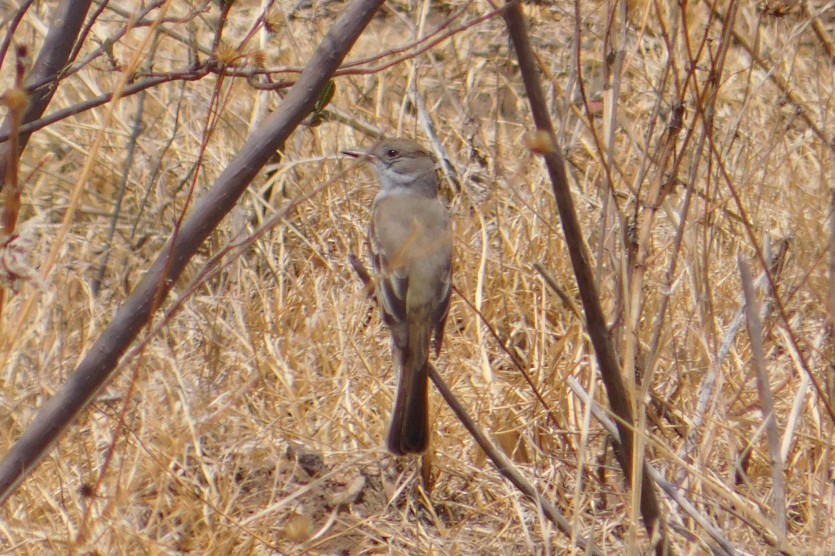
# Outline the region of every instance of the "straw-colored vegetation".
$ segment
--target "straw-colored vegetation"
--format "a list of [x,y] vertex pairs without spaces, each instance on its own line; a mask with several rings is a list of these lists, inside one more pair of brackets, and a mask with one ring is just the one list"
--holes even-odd
[[[438,369],[475,419],[582,536],[608,554],[647,554],[650,544],[604,430],[567,384],[572,377],[606,407],[548,177],[524,141],[533,124],[501,16],[464,26],[493,10],[488,2],[392,2],[377,15],[347,60],[367,60],[335,79],[336,91],[321,125],[300,127],[195,259],[141,340],[145,342],[0,511],[0,547],[19,554],[75,553],[562,554],[578,549],[491,465],[435,391],[432,395],[433,441],[425,459],[390,457],[382,447],[395,387],[386,331],[346,259],[351,252],[365,257],[365,232],[376,183],[370,171],[338,156],[340,149],[373,143],[372,130],[430,141],[424,109],[459,180],[444,181],[456,231],[456,290]],[[620,354],[638,351],[625,365],[645,446],[645,457],[742,554],[767,554],[779,540],[771,460],[747,327],[733,325],[744,307],[738,257],[751,263],[755,280],[764,271],[758,253],[772,258],[773,291],[758,281],[766,365],[785,462],[787,553],[828,555],[835,551],[832,419],[822,399],[835,406],[829,264],[833,131],[833,4],[823,1],[739,3],[730,36],[707,4],[633,1],[624,20],[604,2],[580,2],[580,23],[570,2],[538,2],[524,5],[604,307]],[[281,98],[281,92],[256,91],[244,79],[213,74],[192,82],[177,79],[51,124],[35,134],[22,156],[20,228],[33,232],[29,260],[44,275],[7,290],[0,325],[0,451],[5,452],[74,369],[186,213]],[[78,63],[113,39],[111,55],[100,55],[63,80],[47,113],[126,86],[126,71],[188,72],[192,57],[207,58],[218,19],[218,6],[171,0],[164,24],[124,30],[136,3],[112,1],[89,33]],[[302,68],[344,5],[315,0],[293,12],[296,1],[278,1],[268,12],[272,33],[250,32],[263,7],[257,1],[238,2],[231,8],[219,50],[230,68]],[[681,554],[706,554],[715,543],[685,510],[658,491],[672,546]],[[51,1],[31,7],[13,37],[35,56],[47,29]],[[248,242],[252,230],[291,202],[298,205],[267,233]],[[549,408],[544,408],[494,334],[521,360]],[[624,248],[646,237],[646,261],[636,273]],[[220,273],[201,279],[205,262],[232,243]],[[618,63],[618,46],[625,48],[616,88],[606,87],[606,58]],[[662,154],[678,104],[684,111],[669,160]],[[15,81],[12,51],[1,68],[5,89]],[[533,265],[539,264],[571,300],[566,304]],[[413,44],[440,28],[441,42]],[[4,33],[15,7],[2,7]],[[642,304],[637,321],[628,316],[636,299]],[[604,42],[610,19],[615,50]],[[283,72],[273,81],[294,80],[298,73]],[[174,317],[163,314],[185,297]]]

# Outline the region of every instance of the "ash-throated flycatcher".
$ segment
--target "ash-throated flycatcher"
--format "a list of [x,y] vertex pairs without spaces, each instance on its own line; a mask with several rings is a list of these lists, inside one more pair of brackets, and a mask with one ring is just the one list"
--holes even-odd
[[449,214],[439,195],[439,182],[433,157],[416,142],[403,138],[382,140],[366,152],[342,151],[347,155],[357,158],[365,156],[374,165],[380,186],[380,191],[374,201],[369,232],[369,241],[372,264],[376,272],[376,292],[382,317],[392,334],[392,357],[399,370],[397,393],[392,419],[387,438],[387,447],[393,454],[421,453],[426,450],[429,438],[428,407],[428,380],[430,339],[434,339],[435,355],[439,353],[450,302],[452,259],[452,235]]

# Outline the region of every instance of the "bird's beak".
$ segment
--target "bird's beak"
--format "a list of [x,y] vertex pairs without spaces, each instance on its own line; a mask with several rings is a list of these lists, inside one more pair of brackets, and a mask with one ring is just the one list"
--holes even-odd
[[345,150],[341,151],[341,153],[347,156],[354,158],[361,158],[367,155],[367,153],[361,151],[355,150]]

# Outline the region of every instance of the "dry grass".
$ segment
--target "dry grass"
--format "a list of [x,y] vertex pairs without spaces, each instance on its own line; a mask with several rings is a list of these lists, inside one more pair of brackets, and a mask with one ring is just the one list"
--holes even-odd
[[[530,119],[501,18],[495,16],[387,70],[339,77],[332,107],[356,120],[300,129],[288,143],[280,166],[262,174],[174,291],[179,296],[213,253],[247,236],[260,219],[325,182],[332,182],[191,294],[184,306],[110,385],[1,510],[0,546],[16,553],[303,553],[562,554],[573,545],[496,472],[440,399],[433,393],[434,437],[424,482],[418,460],[390,458],[381,447],[394,392],[386,333],[347,264],[348,253],[361,253],[375,180],[335,156],[341,148],[371,143],[362,126],[428,140],[408,93],[415,79],[450,160],[461,174],[461,190],[448,192],[456,228],[456,287],[475,308],[455,298],[438,368],[473,415],[574,525],[606,554],[645,553],[648,542],[601,427],[565,383],[573,376],[606,405],[582,322],[548,287],[532,266],[539,262],[579,306],[549,183],[538,160],[523,147]],[[655,4],[633,1],[613,141],[613,187],[622,217],[646,219],[650,183],[666,170],[654,166],[673,102],[683,100],[688,141],[677,172],[681,185],[665,198],[652,223],[639,328],[629,331],[622,314],[626,271],[623,220],[601,225],[605,194],[604,120],[592,119],[599,150],[575,88],[574,13],[551,5],[526,5],[536,48],[551,77],[549,91],[589,247],[599,268],[599,287],[619,347],[634,332],[641,362],[647,355],[664,295],[670,294],[652,370],[640,367],[651,389],[646,422],[647,459],[744,554],[764,554],[775,541],[770,463],[747,331],[729,332],[743,302],[736,255],[754,260],[753,243],[786,244],[785,262],[773,275],[788,323],[773,309],[765,320],[765,353],[778,423],[787,451],[788,553],[835,553],[832,419],[805,378],[801,356],[824,387],[834,388],[827,245],[833,154],[737,40],[731,44],[715,104],[713,132],[698,121],[692,81],[684,94],[671,76],[659,92],[666,67],[680,81],[689,73],[681,35],[671,61],[660,29],[672,26],[675,13],[656,13]],[[47,276],[43,291],[29,285],[7,300],[3,316],[0,448],[4,453],[75,366],[167,239],[194,185],[197,196],[219,173],[280,95],[255,92],[243,80],[171,82],[51,125],[34,136],[22,159],[22,216],[39,234],[31,256]],[[778,18],[743,2],[734,27],[799,100],[811,121],[832,138],[835,84],[824,47],[798,7]],[[451,1],[433,6],[394,3],[376,18],[349,58],[356,59],[408,44],[464,8],[451,29],[491,10],[487,4]],[[303,65],[342,5],[315,1],[287,22],[288,1],[274,9],[277,34],[252,40],[248,53],[262,40],[265,67]],[[581,68],[590,109],[606,98],[603,83],[605,2],[582,2]],[[186,68],[189,45],[167,35],[143,45],[148,29],[140,27],[114,44],[114,58],[122,64],[153,59],[156,72]],[[51,107],[60,109],[114,88],[120,73],[101,57],[64,81]],[[712,543],[704,531],[662,494],[676,552],[703,555]],[[217,7],[195,16],[184,2],[173,2],[168,14],[192,19],[191,27],[167,25],[209,47]],[[706,32],[715,56],[722,26],[707,26],[707,7],[693,2],[684,16],[693,50]],[[260,11],[250,0],[233,6],[224,38],[229,45],[242,40]],[[43,36],[48,4],[28,13],[15,37],[36,51]],[[552,422],[488,328],[521,357],[557,419]],[[106,10],[89,38],[86,53],[125,24],[125,17]],[[824,1],[808,3],[828,33],[833,33],[833,8]],[[712,58],[703,51],[692,76],[703,89]],[[214,94],[224,106],[213,132],[205,133]],[[124,176],[128,178],[112,238],[108,230]],[[717,382],[704,412],[699,396],[709,377]],[[688,215],[680,216],[688,185],[695,192]],[[673,256],[679,257],[670,288],[666,274]],[[90,288],[106,262],[98,296]],[[674,241],[682,220],[686,228],[678,251]],[[133,158],[127,156],[133,132],[139,133]],[[8,62],[2,67],[5,84],[14,77]]]

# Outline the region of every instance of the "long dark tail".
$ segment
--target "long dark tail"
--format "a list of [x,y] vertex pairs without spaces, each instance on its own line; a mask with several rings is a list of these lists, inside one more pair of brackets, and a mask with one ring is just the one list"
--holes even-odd
[[431,329],[425,324],[420,325],[409,326],[408,344],[399,362],[400,370],[396,398],[387,440],[387,447],[393,454],[400,455],[411,453],[417,454],[425,452],[428,446],[429,436],[428,403],[428,357]]

